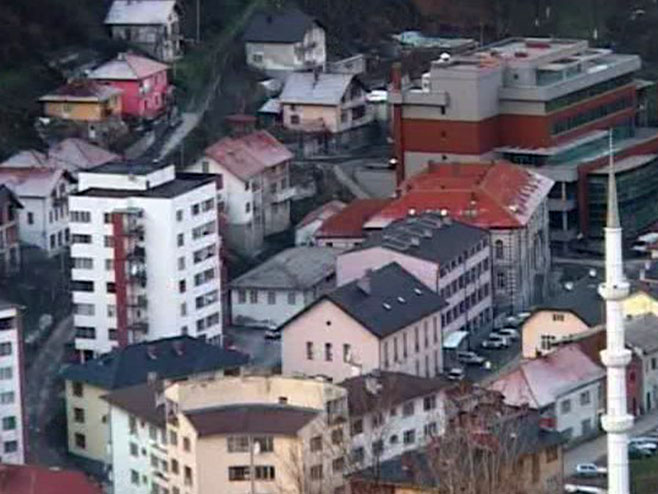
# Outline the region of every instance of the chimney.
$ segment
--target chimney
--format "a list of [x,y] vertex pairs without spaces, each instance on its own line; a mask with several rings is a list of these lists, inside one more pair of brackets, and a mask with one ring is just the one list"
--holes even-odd
[[365,273],[357,282],[357,286],[361,291],[367,295],[371,295],[371,285],[372,269],[367,269]]

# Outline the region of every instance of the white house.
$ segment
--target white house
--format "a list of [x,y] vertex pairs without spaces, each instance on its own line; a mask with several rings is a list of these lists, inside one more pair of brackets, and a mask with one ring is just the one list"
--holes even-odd
[[204,157],[189,167],[187,171],[215,174],[217,178],[218,196],[218,204],[226,230],[226,239],[229,246],[245,255],[254,255],[262,248],[264,237],[287,230],[290,225],[290,204],[295,191],[290,184],[290,162],[292,155],[289,150],[266,131],[256,131],[240,136],[223,138],[205,150]]
[[27,434],[25,418],[28,411],[24,408],[24,382],[23,339],[20,309],[17,305],[0,300],[0,449],[0,459],[1,463],[21,464],[25,462],[26,456],[26,442]]
[[246,59],[249,66],[266,72],[271,75],[279,75],[286,72],[317,67],[324,67],[326,60],[325,28],[317,21],[296,8],[288,9],[273,9],[256,12],[252,17],[243,37],[245,43]]
[[46,168],[15,168],[4,166],[0,168],[0,184],[6,185],[16,196],[24,207],[19,210],[19,236],[22,243],[38,247],[44,250],[49,256],[59,253],[69,245],[69,211],[68,198],[74,183],[74,179],[66,170]]
[[217,342],[222,334],[220,237],[218,233],[217,193],[215,177],[198,174],[176,174],[173,165],[137,162],[113,162],[80,173],[78,192],[71,196],[72,286],[76,334],[75,347],[85,360],[120,345],[186,334]]
[[381,371],[347,379],[340,384],[348,390],[352,456],[357,466],[366,467],[374,465],[423,446],[430,440],[443,434],[445,429],[445,390],[455,385],[441,376],[427,378],[402,373]]
[[396,263],[391,263],[381,268],[368,272],[360,278],[342,286],[322,297],[282,326],[282,370],[284,375],[324,376],[338,382],[359,373],[366,373],[378,369],[402,372],[428,377],[439,375],[443,369],[441,313],[446,304],[443,299]]
[[296,247],[282,251],[230,283],[231,317],[233,324],[276,328],[310,305],[321,296],[335,288],[335,264],[340,250],[322,247]]
[[576,345],[568,345],[544,357],[522,361],[517,368],[498,378],[491,384],[490,389],[498,391],[504,395],[506,403],[513,406],[528,406],[541,412],[544,417],[552,421],[556,430],[562,433],[569,440],[580,440],[598,433],[601,413],[604,409],[604,386],[605,370],[594,362]]

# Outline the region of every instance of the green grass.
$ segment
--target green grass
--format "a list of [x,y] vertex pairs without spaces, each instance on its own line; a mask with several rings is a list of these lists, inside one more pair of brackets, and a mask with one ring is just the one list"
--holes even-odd
[[646,459],[631,461],[631,492],[634,494],[654,494],[658,492],[658,456],[654,456]]

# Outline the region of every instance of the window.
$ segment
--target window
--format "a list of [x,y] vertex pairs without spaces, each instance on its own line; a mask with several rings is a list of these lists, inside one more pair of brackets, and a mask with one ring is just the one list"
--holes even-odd
[[299,115],[291,115],[290,117],[290,121],[291,125],[297,125],[300,123],[300,119]]
[[184,317],[185,316],[187,315],[187,304],[184,302],[180,304],[180,315]]
[[179,293],[185,293],[186,291],[186,280],[179,280]]
[[590,393],[589,391],[585,391],[580,394],[580,404],[583,405],[587,405],[591,403],[591,398]]
[[180,209],[176,211],[176,220],[177,222],[181,222],[183,219],[183,210]]
[[71,283],[71,291],[76,292],[94,292],[94,281],[89,281],[73,280]]
[[266,466],[256,465],[255,468],[255,476],[256,480],[262,480],[260,481],[269,480],[275,480],[275,468],[272,466]]
[[202,272],[195,274],[194,280],[195,286],[199,286],[215,278],[216,274],[214,268],[210,268]]
[[323,467],[320,463],[319,465],[315,465],[311,466],[310,471],[310,476],[311,480],[321,480],[323,477]]
[[270,290],[267,292],[268,298],[268,304],[271,305],[275,305],[276,301],[276,292],[272,290]]
[[178,474],[179,472],[179,464],[177,460],[175,459],[171,459],[171,463],[170,468],[172,473],[174,474]]
[[86,449],[86,437],[84,434],[80,433],[75,433],[74,439],[75,445],[78,448],[82,449]]
[[496,240],[494,244],[494,249],[495,257],[498,259],[503,259],[504,257],[504,245],[502,240]]
[[0,368],[0,380],[8,380],[13,378],[13,368],[11,367],[2,367],[4,368]]
[[219,300],[219,293],[216,289],[208,292],[200,296],[196,297],[195,302],[196,308],[199,309],[212,304]]
[[55,248],[56,244],[56,236],[57,235],[53,234],[51,235],[50,236],[50,249]]
[[322,436],[318,436],[311,437],[310,446],[310,451],[313,452],[317,452],[322,450]]
[[351,434],[353,435],[357,435],[362,433],[363,431],[363,420],[361,419],[356,419],[352,421],[351,428]]
[[410,401],[406,403],[403,406],[402,412],[404,417],[410,416],[414,414],[414,401]]
[[74,421],[77,423],[84,423],[85,421],[85,416],[84,409],[76,407],[73,409],[74,415]]
[[185,466],[184,469],[184,479],[185,485],[189,486],[192,485],[192,470],[189,466]]
[[113,248],[114,246],[114,238],[115,237],[106,235],[105,237],[104,235],[104,246],[107,248]]
[[79,326],[75,328],[75,337],[81,339],[95,339],[96,335],[95,328],[93,327]]
[[238,302],[239,304],[243,304],[246,303],[246,290],[242,289],[238,289],[237,294],[238,292]]
[[108,271],[110,271],[114,269],[114,264],[113,259],[106,259],[105,262],[105,269]]
[[249,451],[249,440],[248,436],[229,436],[227,444],[227,448],[229,453],[243,453]]
[[179,233],[177,236],[177,246],[180,247],[184,246],[184,233]]
[[350,362],[351,360],[351,345],[349,344],[343,344],[343,361],[346,362]]
[[415,441],[415,429],[411,429],[403,432],[403,442],[405,445],[409,445],[414,443]]
[[290,305],[295,305],[296,303],[296,292],[294,291],[289,291],[287,295],[288,303]]
[[73,382],[72,385],[72,392],[73,396],[78,397],[82,397],[83,395],[83,384],[80,382]]
[[13,416],[7,416],[2,419],[2,430],[7,431],[16,429],[16,418]]
[[186,257],[182,256],[178,258],[177,262],[178,270],[184,270],[185,268],[185,258]]
[[0,356],[7,356],[12,354],[12,343],[10,342],[3,342],[5,343],[0,343]]
[[91,235],[76,234],[72,234],[72,243],[75,244],[90,244],[92,243],[92,239]]
[[214,207],[214,201],[211,197],[211,199],[208,199],[202,202],[202,210],[205,212],[212,210]]
[[552,320],[555,322],[564,322],[565,318],[564,314],[553,313],[552,316]]
[[307,343],[306,341],[306,350],[307,360],[313,360],[314,356],[313,342],[308,341]]
[[27,220],[28,224],[32,225],[34,222],[34,217],[32,212],[28,212],[27,215]]
[[198,204],[194,204],[191,208],[191,212],[192,216],[195,216],[199,214],[200,210],[200,205]]
[[183,437],[183,450],[187,452],[190,452],[191,448],[191,443],[189,437]]
[[250,476],[250,470],[249,466],[233,466],[229,468],[229,481],[242,481],[249,480]]
[[438,429],[437,428],[437,423],[435,422],[430,422],[424,426],[424,433],[425,437],[433,437],[437,436]]
[[425,411],[427,411],[432,410],[436,408],[436,396],[428,396],[423,399],[423,407]]
[[213,220],[209,222],[194,228],[192,231],[192,235],[193,241],[215,233],[216,224]]
[[496,285],[498,289],[504,289],[506,286],[506,274],[503,272],[497,272],[496,275]]
[[571,403],[570,399],[566,399],[561,402],[561,412],[564,414],[566,414],[570,412],[571,410]]
[[325,343],[325,360],[328,361],[332,361],[333,357],[332,352],[332,344],[330,343]]
[[70,217],[69,215],[70,222],[77,223],[91,223],[91,215],[89,211],[70,211]]
[[540,344],[541,350],[545,351],[549,350],[554,346],[557,339],[555,335],[550,335],[542,334],[540,337]]
[[116,306],[114,305],[107,305],[107,317],[110,318],[115,318],[116,316]]
[[130,443],[129,447],[130,451],[130,455],[134,457],[138,457],[139,455],[139,450],[138,445],[134,443]]
[[169,433],[169,443],[173,446],[177,446],[178,442],[178,437],[176,432],[172,430],[170,430]]
[[93,269],[93,258],[72,258],[72,265],[73,269]]
[[583,436],[587,436],[591,434],[592,430],[592,426],[591,419],[588,418],[581,421],[582,434]]
[[338,444],[342,444],[343,440],[343,432],[341,428],[332,430],[331,435],[331,440],[332,444],[336,445]]
[[11,440],[13,441],[5,441],[4,444],[4,453],[13,453],[17,451],[18,449],[18,445],[17,441]]
[[373,455],[378,456],[379,456],[383,453],[384,449],[384,443],[382,439],[381,439],[374,441],[372,444],[372,451]]
[[140,483],[140,476],[138,472],[134,470],[131,469],[131,483],[134,485],[139,485]]
[[345,466],[345,462],[344,457],[340,457],[335,459],[332,461],[332,471],[335,473],[342,473],[344,470]]
[[106,285],[106,291],[107,293],[112,294],[116,293],[116,284],[113,282],[107,282]]

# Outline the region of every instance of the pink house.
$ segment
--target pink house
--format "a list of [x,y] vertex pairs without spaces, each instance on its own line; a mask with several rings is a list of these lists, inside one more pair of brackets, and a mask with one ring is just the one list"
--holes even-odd
[[122,115],[139,118],[152,118],[163,112],[167,106],[171,89],[167,74],[168,66],[164,64],[139,55],[128,53],[119,53],[116,58],[100,66],[89,74],[89,78],[95,80],[100,83],[109,85],[123,90],[122,97]]

